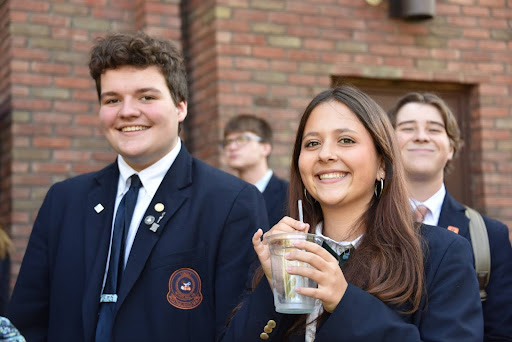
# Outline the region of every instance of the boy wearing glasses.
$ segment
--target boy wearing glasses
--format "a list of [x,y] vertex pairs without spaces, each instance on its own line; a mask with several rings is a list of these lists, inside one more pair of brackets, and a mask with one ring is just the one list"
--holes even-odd
[[286,215],[287,202],[288,182],[277,177],[268,166],[268,159],[272,150],[272,130],[269,124],[263,119],[253,115],[243,114],[234,117],[227,122],[224,132],[224,138],[222,145],[225,155],[226,164],[235,171],[239,178],[256,186],[263,194],[267,209],[269,223],[271,227],[279,221],[282,217]]

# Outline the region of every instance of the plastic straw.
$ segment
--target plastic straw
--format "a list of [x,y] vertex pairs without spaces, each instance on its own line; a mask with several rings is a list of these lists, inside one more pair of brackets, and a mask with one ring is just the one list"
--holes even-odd
[[302,200],[299,199],[298,202],[298,206],[299,218],[300,222],[304,222],[303,219],[303,213]]

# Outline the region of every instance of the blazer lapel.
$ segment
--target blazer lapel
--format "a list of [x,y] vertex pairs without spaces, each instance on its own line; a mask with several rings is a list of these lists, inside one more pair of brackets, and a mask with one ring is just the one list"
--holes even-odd
[[85,337],[85,341],[92,341],[97,319],[97,314],[99,306],[99,298],[106,265],[106,259],[108,253],[114,206],[117,189],[119,171],[116,163],[113,163],[98,173],[94,180],[89,193],[85,210],[87,211],[84,224],[84,236],[85,264],[86,282],[82,308]]
[[469,239],[469,220],[465,214],[465,207],[454,199],[447,191],[441,210],[441,213],[439,219],[438,226],[446,228],[449,226],[453,226],[459,228],[459,235]]
[[153,216],[156,220],[150,225],[146,224],[144,218],[139,226],[124,272],[117,303],[117,309],[119,309],[131,289],[141,274],[154,246],[157,242],[162,234],[169,224],[170,220],[186,200],[189,196],[182,190],[192,183],[191,175],[192,159],[190,155],[182,144],[181,150],[171,167],[168,171],[153,198],[143,217]]

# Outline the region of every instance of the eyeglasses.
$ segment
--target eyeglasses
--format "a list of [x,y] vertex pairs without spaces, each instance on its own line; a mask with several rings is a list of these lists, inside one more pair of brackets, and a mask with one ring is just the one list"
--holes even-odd
[[258,136],[248,135],[242,135],[229,139],[224,139],[220,144],[222,148],[226,148],[232,144],[234,143],[235,147],[240,147],[245,145],[251,141],[255,141],[260,142],[262,141],[262,138]]

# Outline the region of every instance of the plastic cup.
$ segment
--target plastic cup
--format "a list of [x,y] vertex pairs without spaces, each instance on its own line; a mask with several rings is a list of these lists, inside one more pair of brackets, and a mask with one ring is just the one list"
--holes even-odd
[[287,260],[284,254],[298,249],[293,245],[293,241],[304,240],[316,243],[321,245],[323,241],[322,237],[312,234],[296,232],[297,233],[282,233],[269,235],[265,238],[268,244],[270,251],[273,288],[275,310],[280,313],[295,314],[307,314],[313,311],[315,302],[315,298],[301,295],[295,292],[295,287],[304,287],[317,288],[317,283],[309,278],[297,275],[291,275],[285,270],[289,266],[302,266],[311,267],[308,263],[295,260]]

